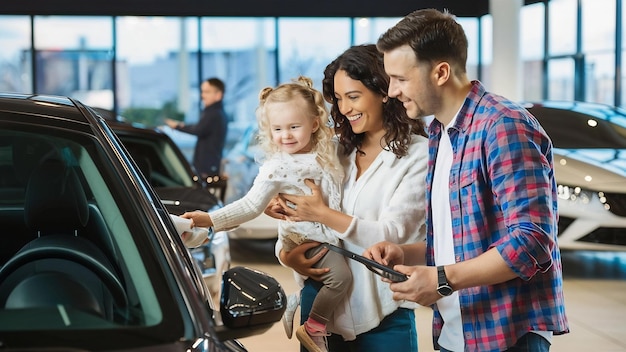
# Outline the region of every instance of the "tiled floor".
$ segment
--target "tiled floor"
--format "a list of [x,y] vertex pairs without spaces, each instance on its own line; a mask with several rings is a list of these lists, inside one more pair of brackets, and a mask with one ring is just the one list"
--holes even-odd
[[[616,352],[626,351],[626,253],[563,252],[564,286],[566,307],[571,333],[553,338],[552,352],[589,351]],[[277,264],[270,251],[245,248],[235,243],[230,245],[233,253],[234,265],[243,265],[262,270],[276,277],[283,287],[286,293],[294,292],[297,287],[290,270]],[[266,352],[299,351],[299,345],[296,339],[287,339],[281,323],[277,323],[263,335],[240,339],[250,352]],[[420,352],[433,351],[431,340],[431,309],[421,308],[416,311],[416,320]]]

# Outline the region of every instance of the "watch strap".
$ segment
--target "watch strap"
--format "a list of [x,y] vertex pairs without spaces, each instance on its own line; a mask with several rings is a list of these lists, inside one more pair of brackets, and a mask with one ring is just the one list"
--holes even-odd
[[441,286],[447,284],[447,278],[445,273],[444,266],[437,266],[438,278],[438,286]]
[[443,297],[450,296],[453,292],[454,291],[448,282],[444,268],[444,266],[439,266],[437,267],[438,277],[438,281],[437,292]]

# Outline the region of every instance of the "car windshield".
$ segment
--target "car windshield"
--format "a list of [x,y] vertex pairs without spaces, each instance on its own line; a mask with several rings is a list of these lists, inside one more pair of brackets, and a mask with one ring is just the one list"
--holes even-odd
[[118,135],[127,149],[153,187],[194,187],[193,182],[175,150],[175,146],[167,142],[165,138],[161,139],[145,137],[134,137],[123,134]]
[[3,126],[0,132],[0,221],[2,225],[0,242],[0,344],[6,343],[10,331],[89,331],[99,333],[97,340],[106,339],[102,331],[125,331],[130,339],[156,339],[173,334],[180,337],[180,311],[160,267],[163,253],[156,251],[155,236],[148,233],[150,227],[141,225],[145,217],[131,203],[136,202],[124,186],[101,145],[93,138],[77,132],[62,132],[48,126],[9,129]]

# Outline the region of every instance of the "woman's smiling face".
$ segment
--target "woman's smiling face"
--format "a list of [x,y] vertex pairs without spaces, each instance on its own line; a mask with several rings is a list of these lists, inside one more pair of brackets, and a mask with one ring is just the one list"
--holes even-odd
[[340,113],[347,118],[354,133],[357,134],[368,132],[376,132],[383,129],[383,95],[375,93],[366,87],[361,81],[352,79],[344,70],[339,70],[335,73],[334,80],[334,90],[336,102]]

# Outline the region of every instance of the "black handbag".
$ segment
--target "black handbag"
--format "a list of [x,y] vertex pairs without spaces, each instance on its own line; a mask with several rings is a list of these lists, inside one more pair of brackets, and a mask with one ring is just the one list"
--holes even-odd
[[226,326],[233,328],[270,323],[280,320],[286,308],[287,299],[284,291],[280,284],[271,276],[261,271],[245,267],[238,266],[227,270],[223,275],[220,308],[221,317]]

